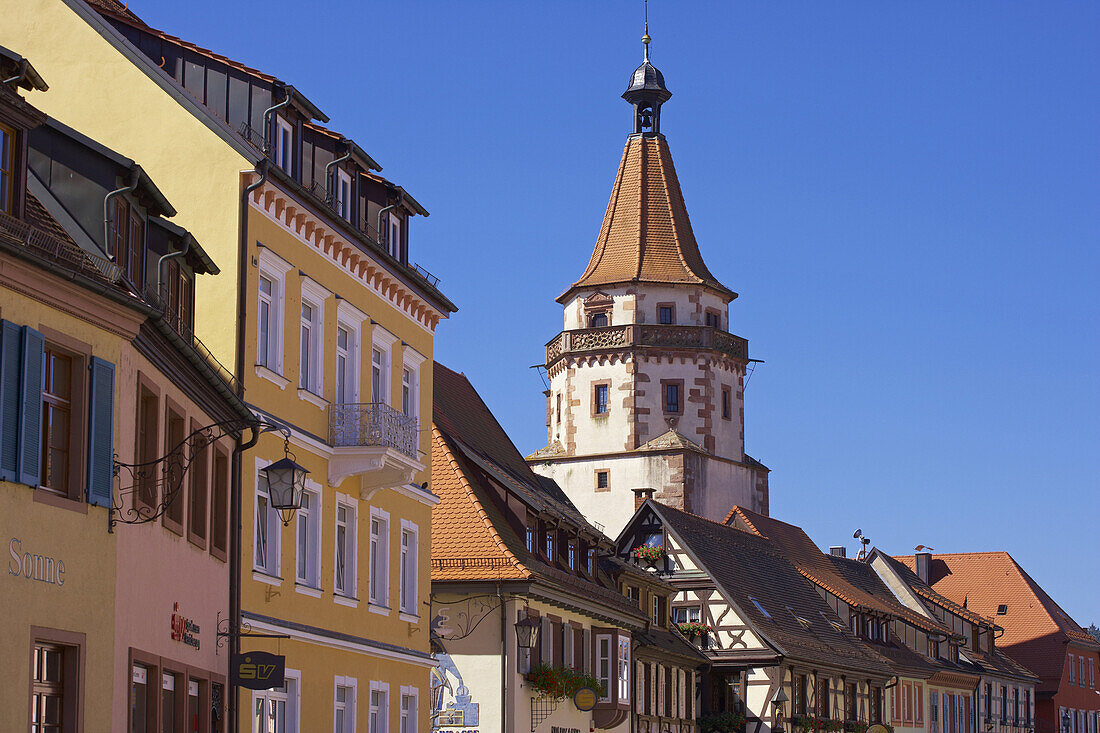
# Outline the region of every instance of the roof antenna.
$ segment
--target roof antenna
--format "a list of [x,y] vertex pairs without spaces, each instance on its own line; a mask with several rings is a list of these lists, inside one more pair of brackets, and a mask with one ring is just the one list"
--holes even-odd
[[644,45],[644,62],[649,62],[649,45],[651,41],[651,38],[648,33],[648,0],[644,0],[644,34],[642,38],[642,41]]

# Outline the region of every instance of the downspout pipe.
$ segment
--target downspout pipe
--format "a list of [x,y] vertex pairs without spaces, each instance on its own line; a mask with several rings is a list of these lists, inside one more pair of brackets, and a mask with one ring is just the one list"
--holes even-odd
[[[325,171],[325,177],[326,187],[332,184],[330,176],[332,168],[342,162],[346,161],[352,157],[352,151],[349,145],[347,152],[342,156],[326,164]],[[335,202],[335,195],[330,195],[329,197],[334,204]]]
[[[259,430],[253,429],[251,438],[245,443],[239,442],[232,455],[232,481],[230,507],[231,549],[229,557],[230,571],[230,651],[232,660],[240,653],[242,532],[241,506],[242,496],[242,453],[255,445],[259,436]],[[270,163],[266,156],[257,163],[255,171],[261,177],[241,191],[239,214],[238,267],[238,303],[237,342],[235,370],[238,382],[238,394],[243,400],[245,365],[245,347],[248,299],[247,294],[249,251],[248,227],[249,201],[251,194],[266,182]],[[227,690],[228,700],[229,730],[233,733],[240,733],[240,688],[232,684],[230,679]]]
[[115,262],[118,253],[111,251],[110,240],[110,227],[113,218],[110,211],[110,201],[117,196],[126,193],[131,193],[135,191],[140,182],[141,172],[140,168],[134,166],[130,171],[130,185],[108,192],[104,198],[103,205],[104,229],[104,237],[103,248],[109,260]]
[[156,288],[155,295],[159,300],[162,296],[162,281],[163,265],[167,260],[184,257],[190,250],[193,237],[189,235],[185,238],[183,247],[181,250],[170,252],[160,257],[157,262],[156,271]]
[[264,138],[263,152],[265,156],[271,154],[270,117],[275,111],[288,107],[291,101],[291,97],[288,92],[284,100],[266,109],[263,114],[263,120],[264,128],[263,132]]
[[[383,234],[382,226],[383,216],[391,210],[397,208],[398,204],[394,204],[385,207],[380,210],[377,216],[377,231],[379,238],[379,244],[381,245],[386,238]],[[388,250],[390,245],[387,240],[386,245]]]
[[499,581],[497,587],[497,595],[500,601],[501,627],[501,688],[502,692],[501,703],[501,733],[508,733],[509,728],[507,712],[508,706],[508,677],[509,667],[507,649],[508,605],[503,596]]

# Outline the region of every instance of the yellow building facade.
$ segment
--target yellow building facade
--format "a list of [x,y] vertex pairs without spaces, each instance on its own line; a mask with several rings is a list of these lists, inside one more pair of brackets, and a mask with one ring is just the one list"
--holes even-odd
[[[274,652],[286,656],[286,682],[280,690],[240,691],[240,730],[281,731],[311,730],[424,731],[429,730],[429,565],[432,495],[429,463],[433,333],[437,323],[455,309],[424,271],[407,260],[410,219],[428,214],[407,192],[377,175],[378,165],[352,141],[321,126],[328,119],[294,88],[268,75],[151,29],[120,4],[99,0],[26,0],[6,9],[0,45],[18,46],[51,81],[51,94],[41,102],[45,112],[140,161],[181,213],[175,220],[200,239],[223,273],[196,283],[195,330],[218,360],[235,371],[251,409],[290,433],[287,445],[278,432],[264,434],[241,461],[240,546],[242,649]],[[284,446],[308,472],[304,508],[284,521],[273,508],[259,469],[284,456]]]

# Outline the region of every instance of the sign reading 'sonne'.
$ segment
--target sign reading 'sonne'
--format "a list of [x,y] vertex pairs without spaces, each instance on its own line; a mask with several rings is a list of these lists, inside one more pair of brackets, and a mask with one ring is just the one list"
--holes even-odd
[[9,561],[8,574],[15,576],[59,586],[65,585],[65,563],[61,560],[48,555],[23,551],[21,539],[12,537],[9,544]]
[[285,665],[285,657],[261,651],[243,652],[234,658],[232,668],[232,684],[255,690],[271,689],[284,685]]

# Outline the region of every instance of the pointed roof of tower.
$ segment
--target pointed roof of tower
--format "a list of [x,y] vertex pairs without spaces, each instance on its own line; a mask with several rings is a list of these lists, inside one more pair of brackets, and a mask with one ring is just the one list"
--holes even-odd
[[694,236],[668,145],[663,135],[631,135],[626,144],[598,238],[588,266],[580,278],[558,300],[563,303],[575,289],[636,282],[670,284],[693,284],[711,288],[731,300],[738,296],[719,282],[705,265]]

